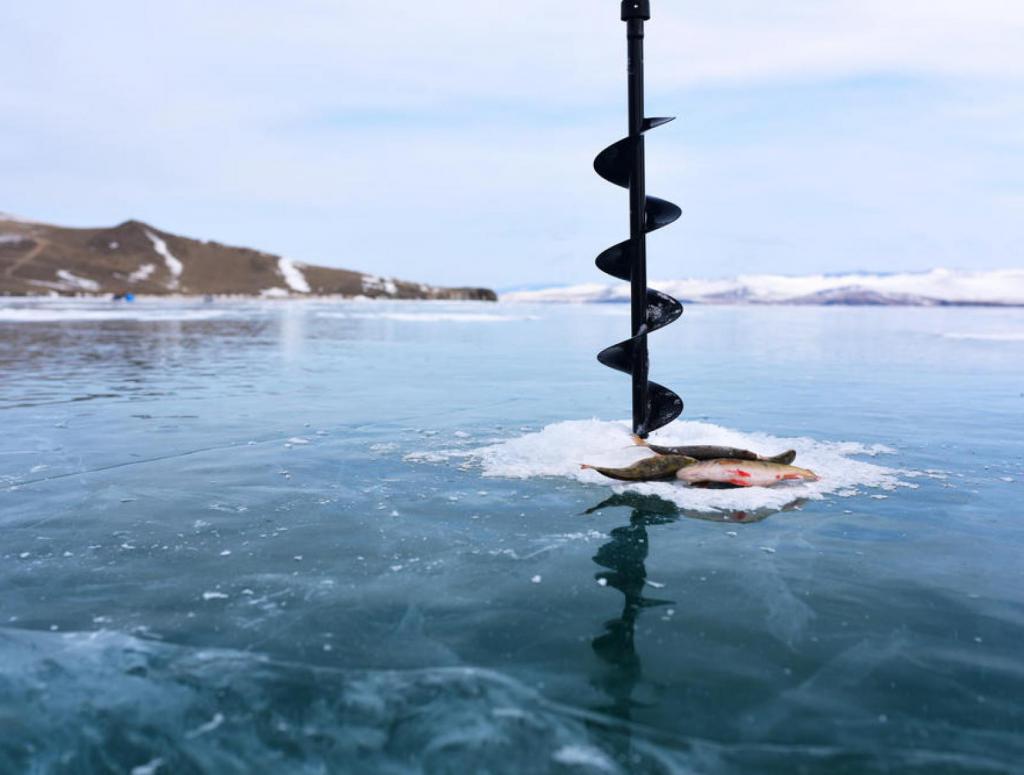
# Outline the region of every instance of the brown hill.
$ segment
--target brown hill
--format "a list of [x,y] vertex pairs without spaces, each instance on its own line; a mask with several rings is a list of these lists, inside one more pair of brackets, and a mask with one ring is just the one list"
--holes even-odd
[[405,299],[496,300],[495,292],[485,288],[444,288],[384,278],[355,271],[304,264],[259,251],[173,235],[132,219],[111,228],[69,228],[19,220],[0,214],[0,295],[30,295],[56,293],[64,295],[93,294],[186,295],[227,294],[276,296],[337,295]]

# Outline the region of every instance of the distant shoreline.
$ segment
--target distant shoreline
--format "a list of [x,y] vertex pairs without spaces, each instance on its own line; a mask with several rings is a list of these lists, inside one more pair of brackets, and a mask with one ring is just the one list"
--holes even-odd
[[331,294],[296,293],[263,295],[251,294],[136,294],[131,301],[115,298],[112,293],[0,293],[0,300],[37,300],[41,301],[82,300],[108,301],[120,303],[135,303],[141,301],[280,301],[309,301],[326,300],[368,302],[438,302],[442,303],[465,302],[496,303],[500,298],[472,298],[464,297],[442,298],[425,298]]
[[[698,304],[788,305],[799,306],[906,306],[925,307],[948,306],[993,307],[1024,307],[1024,268],[977,271],[952,270],[937,268],[923,272],[864,273],[797,275],[753,274],[721,279],[688,279],[653,281],[649,283],[652,288],[669,294],[683,303]],[[589,283],[510,292],[500,295],[505,301],[532,302],[627,303],[630,298],[629,284]]]
[[[700,306],[732,306],[736,307],[753,306],[765,307],[774,306],[803,307],[906,307],[925,308],[948,307],[993,308],[1006,308],[1011,309],[1024,308],[1024,302],[924,300],[914,301],[889,301],[885,302],[863,301],[821,301],[823,302],[741,300],[723,301],[715,301],[691,299],[679,299],[681,304]],[[617,299],[597,300],[533,300],[503,299],[499,294],[499,300],[511,304],[525,304],[530,303],[550,305],[617,305],[628,306],[630,301]]]
[[[434,303],[473,302],[490,304],[501,303],[512,305],[537,304],[547,306],[629,306],[629,301],[617,299],[589,300],[556,299],[548,300],[505,299],[500,294],[496,299],[446,298],[400,298],[396,297],[334,294],[294,294],[280,295],[224,294],[141,294],[131,301],[115,298],[109,293],[90,294],[84,293],[13,294],[0,292],[0,301],[15,301],[32,302],[86,300],[128,304],[142,302],[242,302],[255,301],[278,302],[307,301],[327,301],[369,303],[389,302],[394,303]],[[692,299],[680,299],[684,305],[710,307],[832,307],[865,308],[897,307],[902,308],[961,308],[1024,309],[1024,302],[925,300],[891,301],[830,301],[826,302],[742,300],[716,301]]]

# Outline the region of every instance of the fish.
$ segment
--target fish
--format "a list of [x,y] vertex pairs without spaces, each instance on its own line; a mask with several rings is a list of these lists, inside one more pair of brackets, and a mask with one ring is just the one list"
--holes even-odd
[[790,465],[760,460],[716,459],[697,463],[677,469],[676,477],[682,481],[696,485],[708,483],[717,483],[728,484],[740,487],[761,486],[770,486],[789,481],[818,481],[819,477],[810,470]]
[[761,461],[784,464],[792,464],[796,457],[796,450],[788,450],[775,456],[765,457],[751,451],[738,448],[708,445],[674,446],[662,446],[651,444],[639,436],[633,436],[634,443],[650,449],[660,455],[682,455],[694,458],[699,461],[722,459]]
[[614,468],[583,464],[580,468],[594,470],[609,478],[625,481],[642,481],[669,478],[678,473],[681,469],[699,462],[692,457],[680,455],[656,455],[644,458],[625,468]]

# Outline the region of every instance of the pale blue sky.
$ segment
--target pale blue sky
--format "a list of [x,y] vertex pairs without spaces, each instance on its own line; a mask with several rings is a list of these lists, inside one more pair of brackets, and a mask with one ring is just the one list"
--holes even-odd
[[[54,1],[0,5],[0,211],[71,225],[103,225],[135,217],[172,232],[260,248],[301,260],[438,283],[514,286],[605,281],[593,266],[593,255],[626,235],[626,195],[593,175],[591,158],[624,129],[624,33],[616,0],[485,2],[183,0],[173,3]],[[647,41],[648,115],[677,115],[679,120],[650,134],[649,191],[681,204],[684,219],[650,239],[650,276],[665,278],[763,272],[792,273],[1010,267],[1024,265],[1024,4],[1017,0],[654,0]]]

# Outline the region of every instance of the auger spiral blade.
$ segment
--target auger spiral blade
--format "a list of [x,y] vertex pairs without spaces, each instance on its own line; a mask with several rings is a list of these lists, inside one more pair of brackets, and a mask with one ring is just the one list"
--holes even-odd
[[647,335],[674,322],[683,312],[683,306],[668,294],[646,287],[646,233],[668,226],[680,217],[681,209],[671,202],[646,195],[644,133],[674,119],[665,117],[643,117],[643,48],[644,22],[650,18],[650,0],[622,0],[621,19],[627,23],[628,57],[629,134],[601,151],[595,159],[594,168],[598,175],[609,182],[630,191],[630,238],[604,250],[595,261],[601,271],[631,284],[631,337],[604,349],[598,355],[599,362],[608,367],[631,375],[633,387],[633,432],[642,437],[674,420],[683,412],[683,400],[671,390],[648,379],[649,362]]

